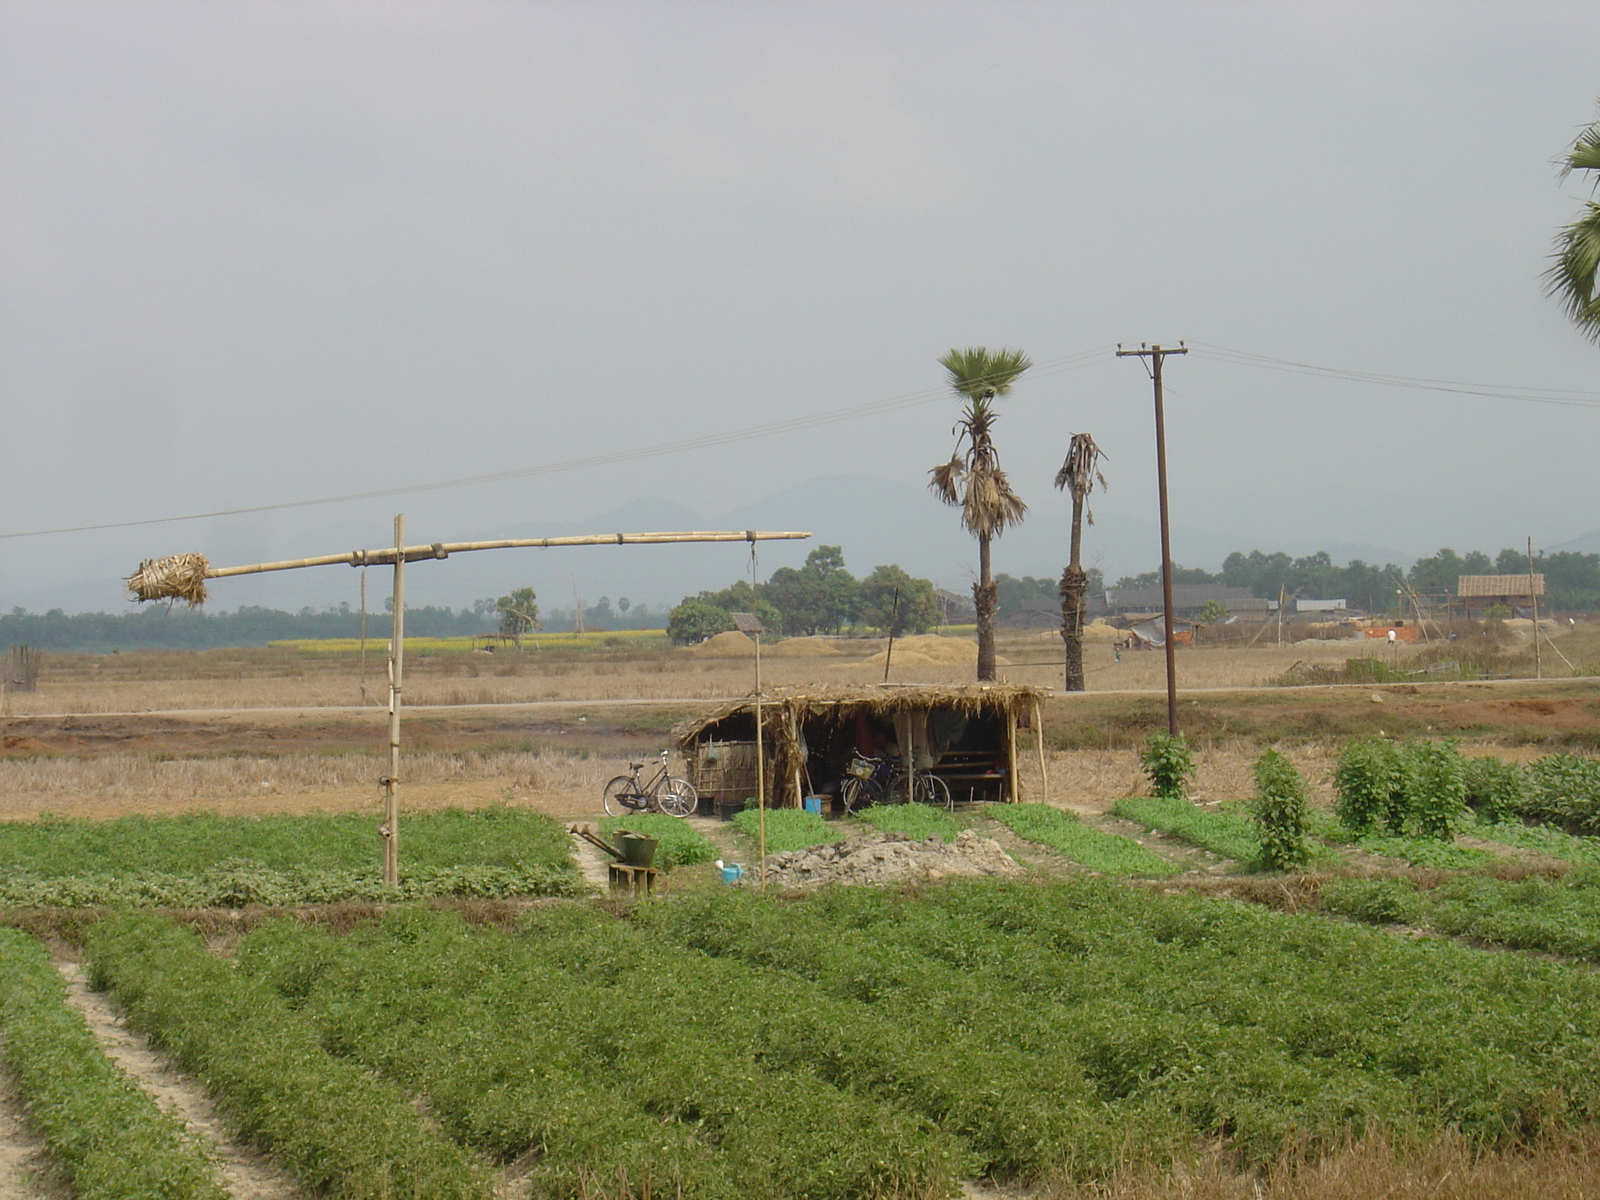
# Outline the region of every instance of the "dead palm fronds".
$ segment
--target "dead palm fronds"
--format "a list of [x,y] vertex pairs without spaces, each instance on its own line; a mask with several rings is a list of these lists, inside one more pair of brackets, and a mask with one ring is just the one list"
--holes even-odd
[[1023,351],[1009,348],[993,351],[979,346],[952,350],[938,360],[948,373],[951,389],[968,401],[954,429],[958,442],[950,460],[930,470],[930,487],[946,504],[962,509],[962,524],[979,542],[979,579],[974,588],[979,654],[977,669],[980,682],[995,679],[994,620],[997,596],[991,577],[990,553],[992,540],[1023,518],[1028,508],[1011,487],[999,461],[992,435],[996,415],[991,401],[1008,393],[1015,380],[1033,364]]
[[1092,526],[1094,519],[1086,501],[1097,482],[1103,491],[1107,485],[1098,465],[1103,454],[1089,433],[1076,433],[1071,437],[1067,456],[1055,479],[1055,486],[1070,493],[1073,506],[1069,563],[1063,574],[1059,588],[1062,605],[1062,634],[1065,650],[1064,688],[1068,691],[1082,691],[1085,687],[1082,659],[1082,631],[1087,583],[1087,577],[1081,566],[1081,538],[1084,519]]

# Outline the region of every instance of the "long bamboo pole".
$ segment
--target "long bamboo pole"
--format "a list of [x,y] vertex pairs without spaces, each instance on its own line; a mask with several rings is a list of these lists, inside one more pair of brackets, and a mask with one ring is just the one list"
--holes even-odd
[[397,551],[393,558],[393,606],[389,655],[389,698],[388,721],[389,756],[388,772],[384,780],[385,800],[383,879],[387,887],[398,887],[399,831],[398,793],[400,752],[400,722],[403,673],[404,629],[404,553],[404,514],[397,514],[394,520],[394,533]]
[[811,536],[809,532],[718,531],[714,532],[690,532],[587,535],[553,538],[447,543],[353,551],[340,554],[222,568],[207,567],[206,578],[217,578],[325,565],[347,564],[357,566],[392,564],[401,553],[407,562],[446,558],[452,553],[515,548],[546,548],[593,545],[669,544],[806,539]]

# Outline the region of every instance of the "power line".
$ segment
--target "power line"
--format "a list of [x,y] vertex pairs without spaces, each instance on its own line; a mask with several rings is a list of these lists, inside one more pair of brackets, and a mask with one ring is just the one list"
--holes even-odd
[[[190,514],[5,533],[0,534],[0,540],[128,528],[311,507],[472,486],[592,468],[730,444],[867,418],[948,398],[949,389],[940,387],[769,423],[616,452],[472,476],[300,500],[241,507]],[[1034,365],[1033,377],[1053,375],[1079,369],[1110,359],[1113,352],[1110,346],[1095,348]]]
[[1581,389],[1540,388],[1437,379],[1329,367],[1289,360],[1203,343],[1192,343],[1199,356],[1215,361],[1256,368],[1385,386],[1566,406],[1593,408],[1600,407],[1600,391]]

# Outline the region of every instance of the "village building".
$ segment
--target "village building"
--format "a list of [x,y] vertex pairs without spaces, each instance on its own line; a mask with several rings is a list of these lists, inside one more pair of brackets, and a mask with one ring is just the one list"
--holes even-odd
[[1470,617],[1496,605],[1508,608],[1525,607],[1531,611],[1535,598],[1545,595],[1545,577],[1541,572],[1503,575],[1463,575],[1457,578],[1456,596],[1461,602],[1465,615]]

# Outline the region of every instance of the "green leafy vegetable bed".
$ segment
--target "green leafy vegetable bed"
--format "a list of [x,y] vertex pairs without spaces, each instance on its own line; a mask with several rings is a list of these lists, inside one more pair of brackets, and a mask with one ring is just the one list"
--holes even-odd
[[1365,1127],[1417,1133],[1450,1126],[1486,1143],[1514,1143],[1556,1123],[1600,1119],[1600,978],[1557,964],[1489,954],[1447,942],[1402,940],[1352,925],[1081,879],[1058,882],[964,881],[911,893],[839,888],[787,901],[731,889],[672,895],[619,916],[579,904],[532,909],[513,934],[430,910],[406,909],[342,935],[292,920],[266,923],[241,940],[234,969],[206,958],[195,940],[129,923],[97,940],[113,982],[128,974],[139,1020],[186,1047],[191,1025],[206,1031],[191,1060],[255,1071],[244,1028],[265,1018],[267,1039],[296,1047],[287,1113],[307,1105],[306,1128],[343,1119],[322,1109],[311,1047],[424,1102],[443,1135],[500,1161],[532,1162],[534,1195],[574,1196],[597,1187],[746,1200],[804,1195],[817,1200],[950,1194],[961,1177],[1049,1179],[1106,1174],[1133,1157],[1163,1156],[1218,1134],[1249,1164],[1271,1160],[1289,1134],[1327,1145]]
[[[279,905],[394,898],[381,887],[379,843],[371,815],[270,816],[257,819],[197,814],[177,817],[129,817],[103,823],[49,818],[34,822],[0,822],[0,906],[202,906]],[[558,821],[524,809],[496,806],[476,811],[449,810],[405,816],[402,823],[402,899],[444,896],[576,895],[583,888],[571,860],[570,839]]]
[[1600,961],[1600,869],[1582,868],[1557,881],[1533,877],[1515,882],[1480,876],[1457,876],[1430,890],[1420,891],[1407,879],[1333,881],[1323,886],[1320,904],[1329,911],[1374,923],[1401,922],[1496,944]]
[[1260,848],[1255,826],[1247,817],[1234,813],[1202,809],[1187,800],[1167,797],[1132,797],[1116,801],[1113,810],[1116,814],[1238,862],[1252,864],[1259,858]]
[[[150,1033],[227,1106],[238,1132],[267,1146],[309,1190],[359,1200],[417,1195],[436,1200],[488,1200],[492,1194],[487,1175],[464,1149],[429,1127],[395,1084],[372,1078],[360,1064],[328,1053],[320,1031],[290,1006],[289,999],[211,955],[192,932],[148,914],[124,914],[99,923],[91,932],[88,949],[94,984],[111,989],[133,1025]],[[401,1014],[390,1013],[382,1037],[394,1040]],[[405,953],[395,944],[392,971],[406,974]]]
[[[769,855],[837,841],[842,836],[836,827],[828,823],[819,815],[802,810],[785,808],[766,810],[766,851]],[[755,845],[757,841],[760,815],[755,809],[745,809],[734,816],[733,825]]]
[[1131,840],[1086,826],[1070,814],[1043,803],[994,805],[989,815],[1021,837],[1047,847],[1076,862],[1108,875],[1159,877],[1176,873],[1178,868]]
[[948,811],[917,803],[871,806],[857,813],[861,820],[883,832],[898,832],[918,841],[937,836],[947,842],[954,840],[964,826],[956,821]]
[[171,1200],[224,1200],[226,1194],[214,1179],[210,1162],[177,1120],[161,1111],[151,1097],[107,1059],[80,1016],[65,1004],[65,986],[40,942],[18,930],[0,928],[0,1042],[33,1126],[43,1136],[50,1152],[72,1177],[75,1193],[82,1200],[140,1200],[152,1196]]

